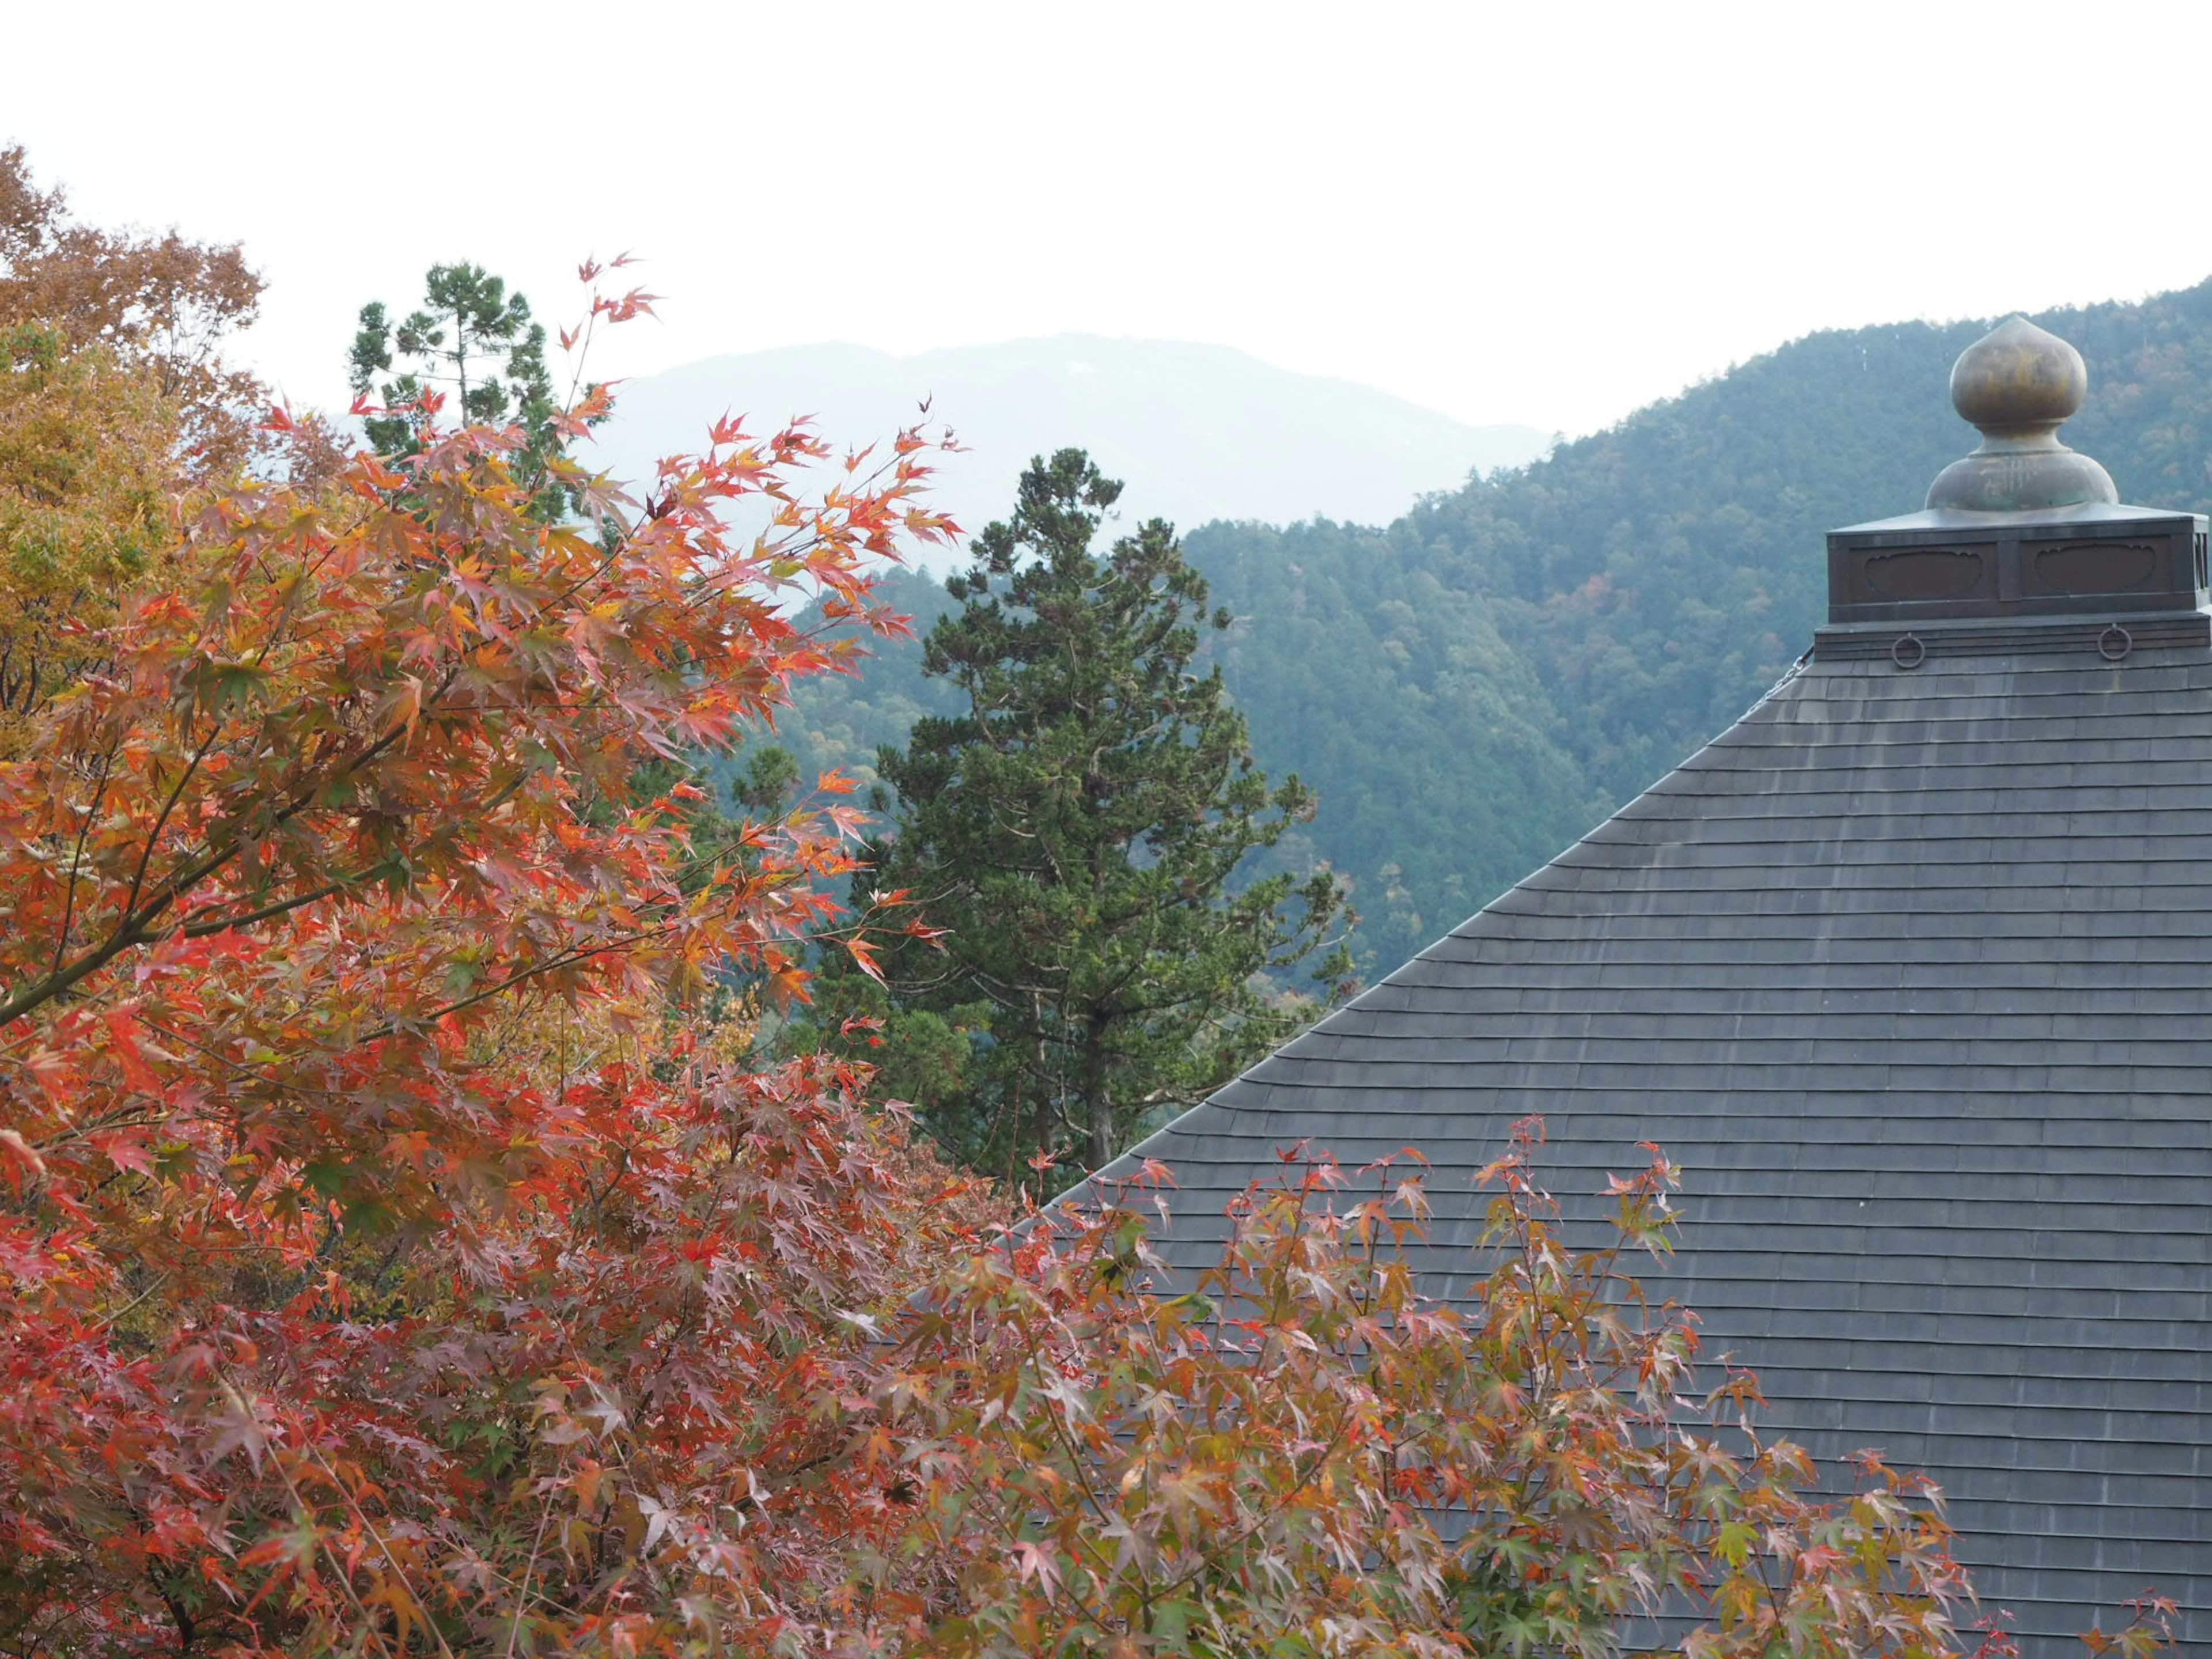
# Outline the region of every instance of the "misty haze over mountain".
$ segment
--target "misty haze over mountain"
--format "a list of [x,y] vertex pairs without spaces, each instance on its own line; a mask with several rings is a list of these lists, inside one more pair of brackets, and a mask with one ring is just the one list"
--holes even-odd
[[1364,385],[1283,370],[1230,347],[1072,334],[900,356],[854,344],[827,343],[711,358],[624,385],[615,421],[598,434],[598,462],[623,477],[644,480],[658,456],[702,447],[709,424],[726,412],[746,416],[749,431],[765,434],[795,414],[817,416],[817,429],[837,447],[887,439],[930,399],[929,421],[949,425],[967,453],[939,456],[935,501],[970,532],[1010,512],[1018,474],[1033,454],[1070,446],[1087,448],[1108,476],[1125,480],[1124,522],[1162,515],[1187,528],[1220,519],[1287,524],[1316,518],[1377,526],[1398,519],[1425,493],[1458,489],[1474,473],[1522,465],[1549,450],[1551,436],[1528,425],[1474,426]]

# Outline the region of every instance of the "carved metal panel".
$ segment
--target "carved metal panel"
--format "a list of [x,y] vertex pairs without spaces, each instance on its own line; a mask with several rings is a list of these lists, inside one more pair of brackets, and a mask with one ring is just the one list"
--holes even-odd
[[2192,610],[2212,601],[2206,578],[2206,520],[2195,514],[2136,514],[2122,519],[2061,524],[1990,514],[1985,524],[1861,527],[1829,536],[1830,624],[1932,623],[2045,616],[2064,617]]

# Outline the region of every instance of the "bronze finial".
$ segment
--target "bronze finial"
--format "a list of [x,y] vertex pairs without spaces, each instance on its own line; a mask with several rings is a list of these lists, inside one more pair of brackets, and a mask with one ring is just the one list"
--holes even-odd
[[1991,513],[2045,510],[2089,503],[2117,503],[2119,495],[2110,476],[2100,464],[2057,441],[2058,427],[2078,410],[2087,392],[2087,372],[2081,355],[2069,343],[2016,315],[1969,347],[1955,362],[1950,378],[1951,398],[1959,414],[1981,429],[1984,441],[1974,453],[1948,465],[1929,487],[1926,507]]

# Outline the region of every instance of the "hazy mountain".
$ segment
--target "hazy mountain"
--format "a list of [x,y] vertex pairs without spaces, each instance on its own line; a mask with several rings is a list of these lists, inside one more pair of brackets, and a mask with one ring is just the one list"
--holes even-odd
[[1523,465],[1549,448],[1549,436],[1529,426],[1473,426],[1363,385],[1282,370],[1229,347],[1066,335],[900,356],[849,343],[813,345],[708,359],[627,384],[616,421],[599,435],[600,452],[618,473],[638,477],[660,454],[698,447],[709,423],[726,413],[746,414],[759,431],[799,413],[817,416],[818,429],[838,444],[888,437],[929,398],[931,420],[949,424],[968,453],[942,458],[937,497],[971,531],[1008,511],[1017,476],[1031,454],[1067,446],[1087,447],[1108,474],[1127,483],[1123,506],[1132,515],[1164,516],[1184,526],[1219,520],[1287,523],[1316,518],[1378,525],[1400,517],[1425,493],[1458,489],[1473,473]]

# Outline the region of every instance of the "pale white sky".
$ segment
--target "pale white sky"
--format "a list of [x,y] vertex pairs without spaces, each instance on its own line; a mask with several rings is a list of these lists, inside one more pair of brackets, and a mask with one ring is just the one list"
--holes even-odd
[[412,301],[428,263],[471,258],[520,283],[550,320],[569,313],[579,256],[636,249],[665,319],[630,328],[599,370],[637,374],[718,353],[838,338],[903,351],[1068,331],[1221,342],[1294,369],[1360,380],[1464,418],[1583,432],[1812,329],[2140,295],[2212,275],[2203,80],[2212,11],[2197,4],[1801,3],[269,3],[0,0],[0,129],[89,216],[243,240],[273,285],[250,355],[299,402],[343,400],[343,354],[362,300]]

